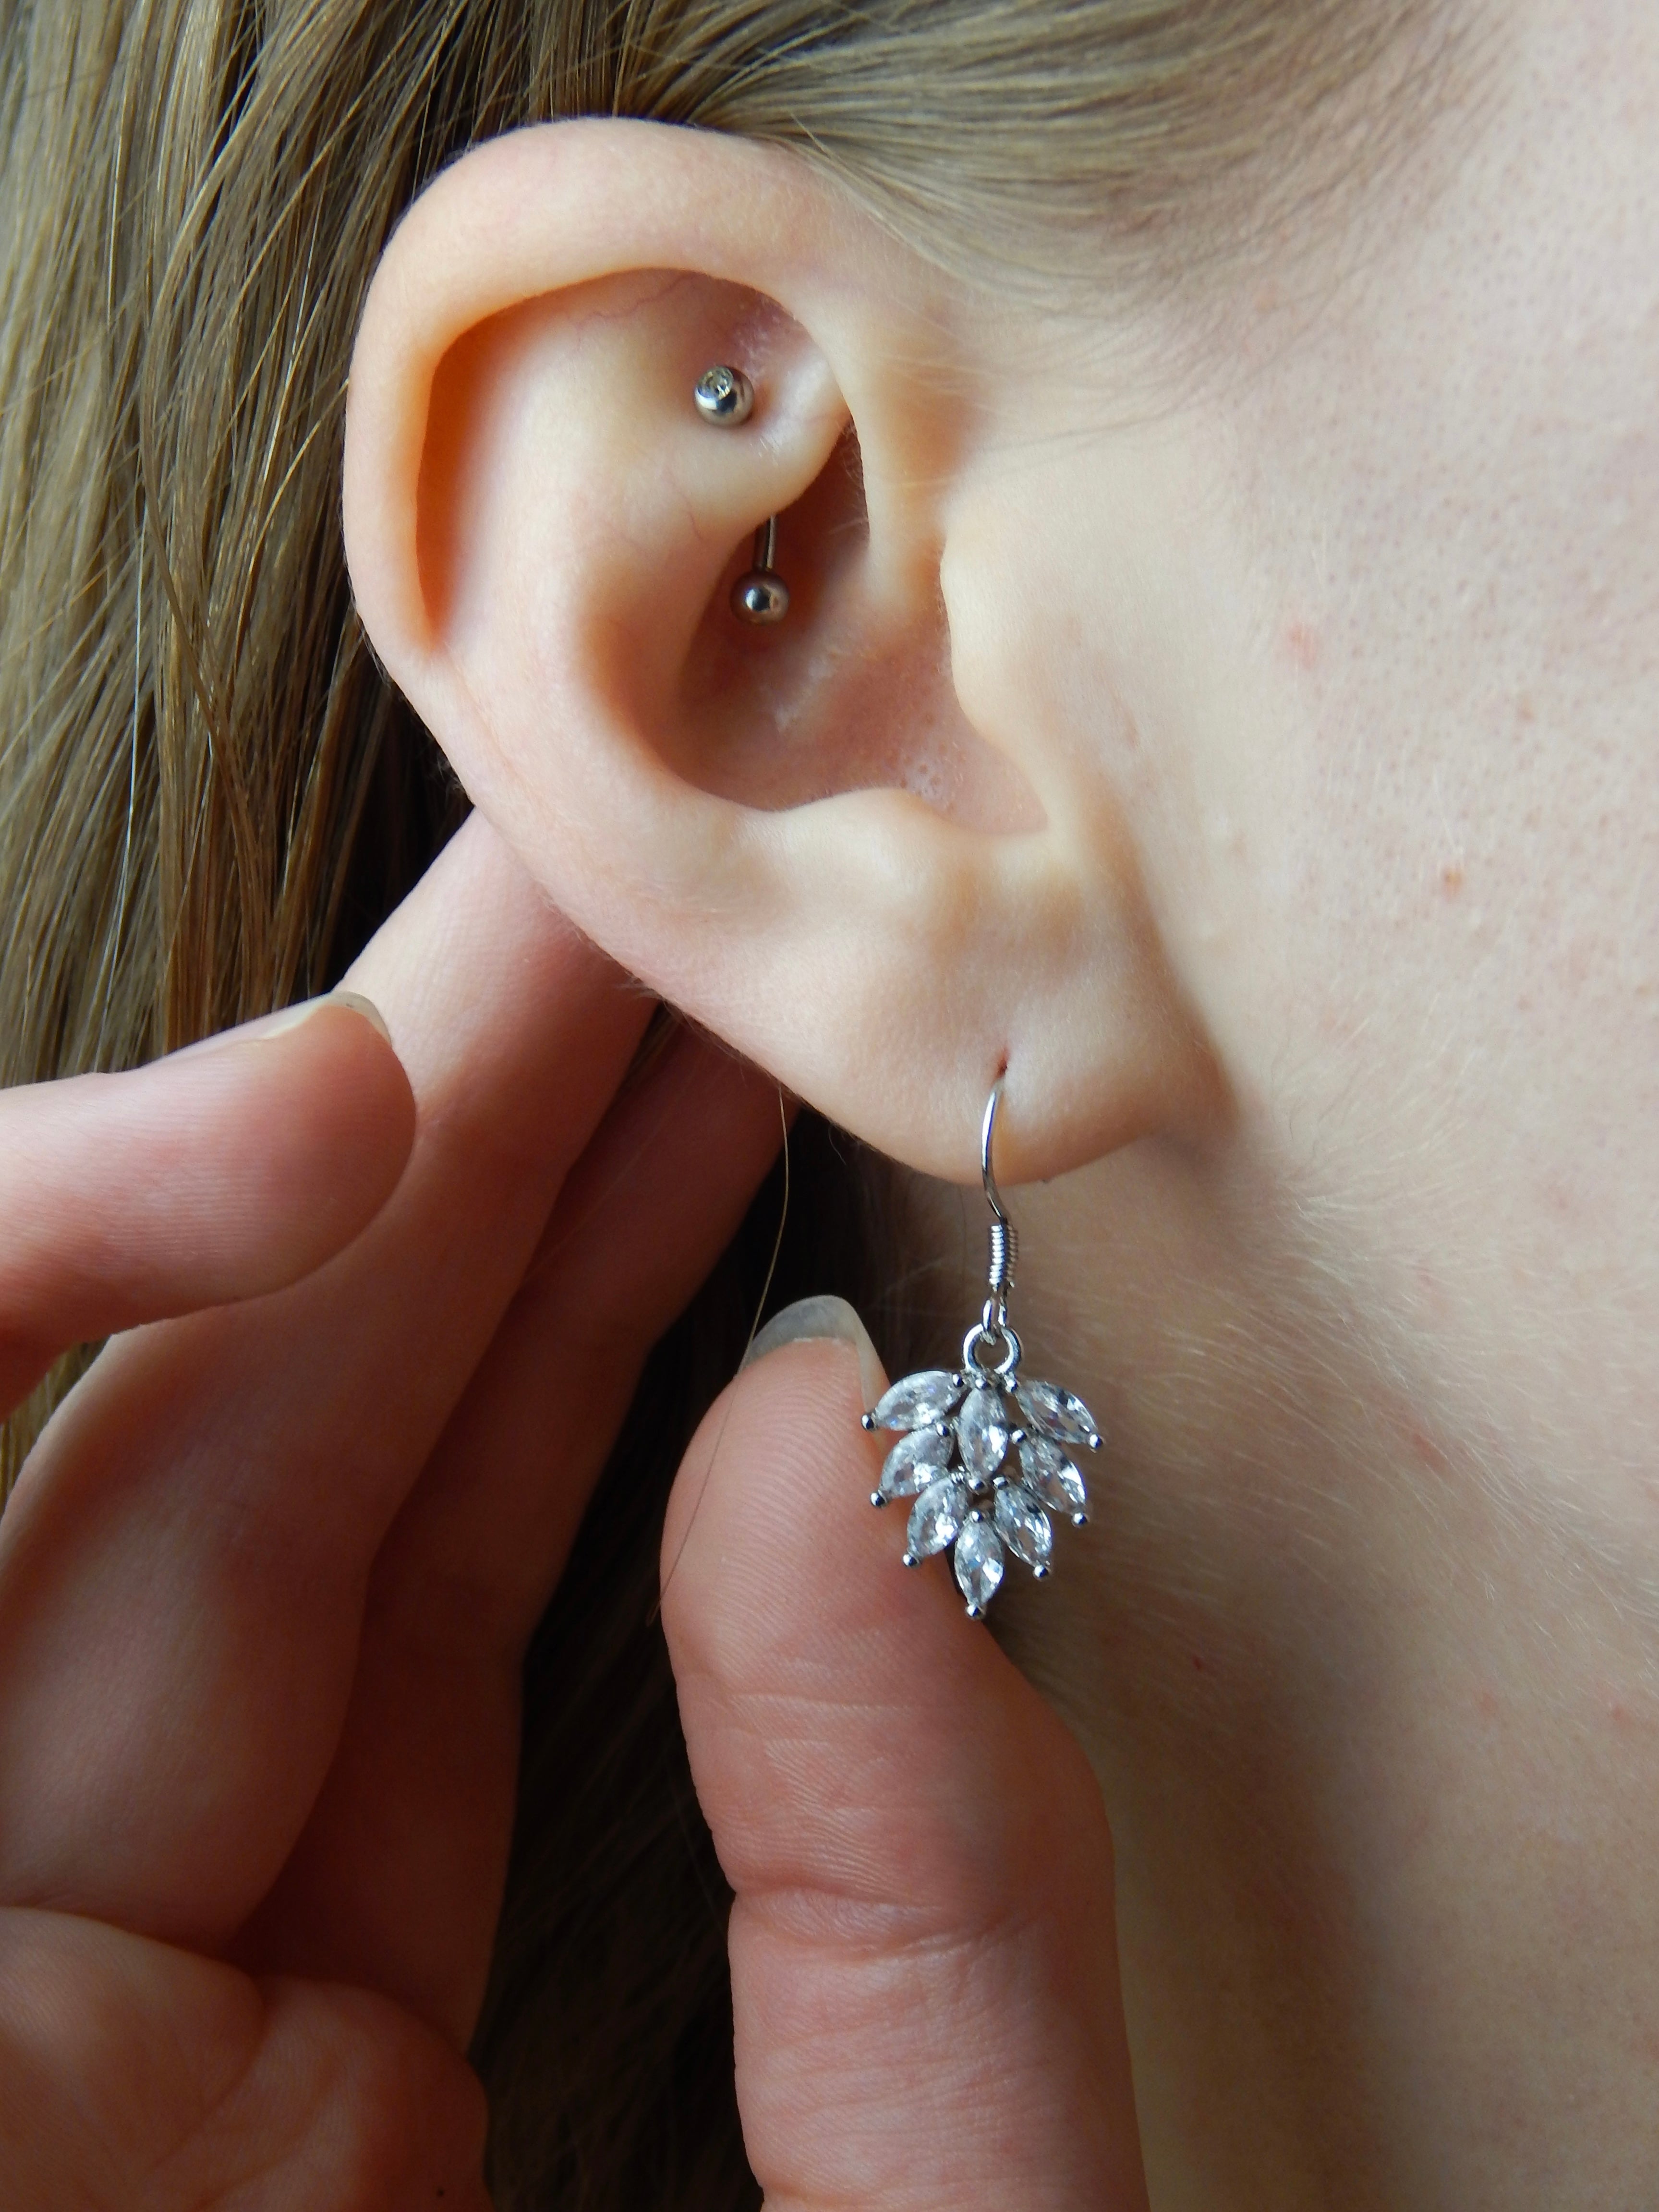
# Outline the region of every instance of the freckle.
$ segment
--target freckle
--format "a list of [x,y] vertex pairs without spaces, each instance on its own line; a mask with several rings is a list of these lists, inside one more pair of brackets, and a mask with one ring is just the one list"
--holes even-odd
[[1291,658],[1300,668],[1310,670],[1316,665],[1318,656],[1318,641],[1313,629],[1306,623],[1298,621],[1290,623],[1285,633],[1285,646]]
[[1524,724],[1531,724],[1536,720],[1536,711],[1534,704],[1529,697],[1523,696],[1517,700],[1516,710],[1517,720]]
[[1487,1685],[1478,1691],[1475,1700],[1477,1710],[1484,1718],[1494,1718],[1500,1711],[1500,1701],[1496,1691]]
[[1455,865],[1449,865],[1443,869],[1440,880],[1443,894],[1449,899],[1455,899],[1464,887],[1465,873],[1462,867]]
[[1200,1655],[1194,1653],[1192,1656],[1193,1665],[1195,1670],[1201,1672],[1207,1671],[1205,1662]]

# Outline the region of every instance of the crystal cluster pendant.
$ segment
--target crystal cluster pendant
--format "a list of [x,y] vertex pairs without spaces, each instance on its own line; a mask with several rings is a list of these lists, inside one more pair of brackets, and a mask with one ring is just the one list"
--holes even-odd
[[1000,1082],[988,1105],[981,1139],[982,1178],[994,1217],[990,1231],[989,1293],[981,1316],[964,1338],[962,1370],[919,1371],[896,1382],[862,1421],[866,1431],[901,1431],[884,1462],[872,1504],[913,1498],[903,1563],[909,1567],[947,1549],[970,1617],[981,1617],[1005,1577],[1008,1553],[1024,1561],[1039,1579],[1048,1574],[1054,1540],[1050,1514],[1067,1515],[1080,1528],[1088,1518],[1088,1497],[1076,1454],[1098,1449],[1102,1441],[1092,1415],[1079,1397],[1051,1382],[1020,1379],[1021,1343],[1007,1316],[1018,1243],[992,1174],[990,1151]]

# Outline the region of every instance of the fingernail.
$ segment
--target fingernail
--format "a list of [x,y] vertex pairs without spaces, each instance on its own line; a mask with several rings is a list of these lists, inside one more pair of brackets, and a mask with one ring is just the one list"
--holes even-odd
[[227,1039],[267,1041],[298,1027],[323,1009],[336,1006],[356,1012],[368,1021],[388,1044],[392,1042],[389,1027],[377,1006],[363,994],[346,990],[337,990],[304,1001],[228,1033]]
[[839,1340],[852,1344],[858,1351],[861,1382],[866,1405],[874,1405],[886,1388],[884,1367],[855,1309],[845,1299],[831,1295],[819,1295],[801,1300],[781,1310],[757,1333],[741,1364],[746,1369],[784,1345],[805,1341]]
[[389,1045],[392,1042],[389,1027],[383,1015],[376,1005],[364,994],[352,991],[337,989],[323,1002],[347,1007],[356,1012],[368,1020]]
[[361,1015],[390,1043],[390,1031],[383,1016],[371,1000],[358,993],[337,991],[313,998],[203,1039],[168,1056],[174,1059],[249,1042],[267,1042],[296,1029],[323,1008],[341,1006]]

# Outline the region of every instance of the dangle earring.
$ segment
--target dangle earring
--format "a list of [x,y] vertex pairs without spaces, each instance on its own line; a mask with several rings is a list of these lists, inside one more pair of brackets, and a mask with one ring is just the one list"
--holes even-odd
[[1024,1347],[1007,1316],[1018,1242],[997,1187],[993,1164],[994,1133],[1003,1082],[1000,1076],[990,1095],[981,1128],[981,1181],[990,1209],[988,1291],[981,1316],[964,1337],[962,1370],[921,1371],[896,1382],[862,1420],[865,1430],[903,1431],[887,1457],[872,1504],[914,1497],[903,1564],[908,1567],[954,1546],[952,1565],[970,1618],[981,1618],[1004,1577],[1007,1552],[1024,1560],[1039,1580],[1048,1574],[1053,1546],[1050,1512],[1066,1514],[1081,1528],[1089,1517],[1086,1488],[1073,1455],[1102,1444],[1094,1419],[1082,1400],[1048,1381],[1022,1381],[1018,1371]]
[[[789,589],[774,568],[778,519],[772,515],[756,532],[751,568],[732,586],[730,605],[738,618],[757,627],[775,624],[787,614],[790,604]],[[694,388],[694,401],[702,419],[720,427],[736,428],[746,422],[753,410],[755,395],[751,382],[741,369],[727,364],[715,364],[704,371]]]

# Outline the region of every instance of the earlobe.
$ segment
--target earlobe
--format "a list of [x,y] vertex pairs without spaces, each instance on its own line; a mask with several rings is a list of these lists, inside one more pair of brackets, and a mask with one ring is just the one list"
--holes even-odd
[[[1003,1168],[1010,1182],[1052,1174],[1213,1105],[1213,1073],[1164,970],[1124,839],[1089,834],[1100,799],[1036,731],[975,728],[957,697],[942,570],[948,510],[974,445],[977,404],[947,291],[787,155],[660,125],[581,124],[526,131],[467,155],[417,204],[390,246],[368,306],[352,374],[345,483],[348,546],[362,613],[382,657],[483,807],[558,903],[617,960],[836,1120],[915,1167],[963,1180],[975,1172],[977,1121],[993,1078],[1007,1068]],[[755,631],[732,616],[728,593],[769,514],[793,599],[787,622]],[[754,386],[754,410],[738,427],[712,427],[695,400],[699,376],[714,362],[736,363]]]

